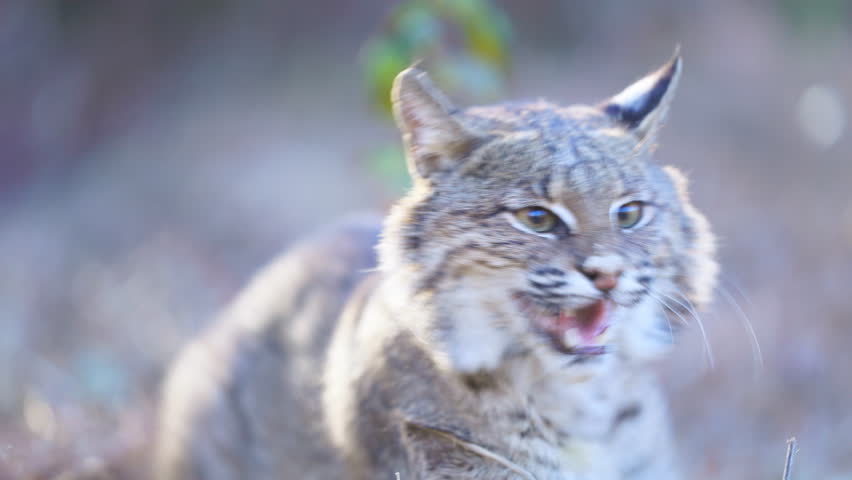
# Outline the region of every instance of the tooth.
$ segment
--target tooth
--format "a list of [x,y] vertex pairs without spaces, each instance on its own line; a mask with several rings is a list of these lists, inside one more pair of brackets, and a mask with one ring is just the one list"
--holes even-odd
[[569,328],[564,332],[563,337],[563,344],[567,347],[573,347],[581,344],[584,342],[578,328]]
[[611,334],[611,330],[612,329],[608,328],[607,329],[596,337],[596,341],[597,340],[599,344],[603,344],[607,343],[610,339],[612,335]]

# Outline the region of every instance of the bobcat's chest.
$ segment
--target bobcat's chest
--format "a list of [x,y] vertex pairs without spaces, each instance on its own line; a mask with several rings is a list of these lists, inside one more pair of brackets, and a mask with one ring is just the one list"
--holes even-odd
[[611,456],[608,446],[599,442],[576,439],[570,439],[557,444],[529,442],[515,456],[526,460],[519,463],[529,474],[529,478],[539,480],[618,480],[618,473],[615,467],[616,463]]
[[612,395],[611,386],[603,384],[574,385],[570,388],[547,391],[528,399],[523,408],[523,414],[508,412],[506,416],[515,418],[512,427],[514,434],[507,437],[516,439],[512,449],[518,454],[514,456],[527,466],[535,479],[615,480],[619,478],[618,469],[621,462],[615,447],[612,425],[619,413],[618,395]]

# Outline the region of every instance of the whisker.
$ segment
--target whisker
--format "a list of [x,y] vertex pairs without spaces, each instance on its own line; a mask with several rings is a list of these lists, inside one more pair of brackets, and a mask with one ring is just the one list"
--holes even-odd
[[711,370],[715,368],[715,361],[711,346],[704,326],[702,321],[700,317],[695,317],[704,342],[707,355]]
[[691,301],[685,295],[680,292],[675,292],[687,303],[685,304],[674,298],[656,290],[653,290],[658,294],[663,295],[687,309],[696,321],[703,340],[705,352],[711,370],[715,368],[715,358],[703,321]]
[[718,274],[720,275],[719,279],[726,283],[736,291],[742,299],[744,299],[750,308],[754,307],[751,301],[730,275],[726,275],[723,271]]
[[750,336],[753,361],[755,361],[759,368],[763,368],[764,364],[762,350],[757,336],[752,323],[748,316],[725,286],[719,283],[719,291],[733,307],[741,321],[744,327],[748,332]]
[[711,369],[715,368],[715,361],[713,351],[706,332],[703,320],[694,305],[688,297],[678,290],[677,294],[685,301],[698,325],[706,348]]
[[670,335],[670,340],[672,345],[676,344],[675,343],[673,328],[670,320],[667,315],[663,314],[663,315],[666,321]]
[[[680,297],[684,301],[676,300],[678,299],[667,294],[666,297],[671,299],[681,306],[685,308],[694,318],[698,319],[701,317],[697,309],[690,299],[684,294],[677,290],[674,292],[672,292]],[[661,294],[663,292],[657,292]]]
[[[674,302],[683,309],[690,314],[694,316],[693,312],[687,306],[676,299],[657,290],[649,286],[648,291],[649,295],[657,295]],[[685,326],[689,326],[690,325],[689,321],[679,314],[676,309],[660,298],[654,297],[657,300],[667,308],[677,315]]]
[[[725,275],[723,271],[720,275],[720,280],[728,284],[728,286],[733,288],[746,303],[752,312],[754,310],[754,306],[750,299],[734,280],[731,275]],[[743,311],[743,316],[747,322],[747,326],[754,342],[753,349],[756,349],[759,356],[759,363],[761,367],[764,365],[762,351],[755,331],[749,317]],[[740,308],[741,311],[744,310]]]
[[678,312],[670,307],[664,300],[658,297],[649,291],[647,293],[649,297],[661,304],[664,308],[663,315],[667,323],[670,334],[671,344],[674,344],[675,342],[673,330],[669,317],[666,315],[665,310],[670,311],[679,317],[680,317],[682,322],[686,325],[688,325]]

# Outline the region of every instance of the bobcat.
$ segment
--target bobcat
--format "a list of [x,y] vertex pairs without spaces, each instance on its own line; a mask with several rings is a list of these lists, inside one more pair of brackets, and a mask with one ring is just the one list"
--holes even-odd
[[675,319],[708,302],[715,283],[714,240],[706,221],[688,201],[685,178],[674,168],[657,166],[649,157],[682,70],[677,54],[670,62],[599,105],[562,107],[541,101],[456,109],[417,66],[398,74],[392,92],[396,121],[401,131],[414,187],[389,214],[379,235],[375,220],[361,219],[332,229],[303,244],[261,273],[210,330],[189,345],[175,364],[164,389],[155,477],[162,480],[279,479],[585,479],[678,479],[665,405],[648,364],[674,342]]

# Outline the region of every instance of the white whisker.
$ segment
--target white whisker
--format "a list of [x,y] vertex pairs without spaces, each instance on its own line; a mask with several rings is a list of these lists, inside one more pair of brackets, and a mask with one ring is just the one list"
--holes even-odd
[[676,293],[685,301],[687,306],[690,310],[698,325],[704,341],[708,356],[711,369],[715,368],[715,361],[713,352],[705,328],[703,320],[701,316],[692,302],[688,297],[678,290]]
[[[664,299],[670,300],[676,303],[683,308],[692,315],[692,311],[683,304],[672,297],[664,294],[660,292],[649,287],[648,290],[648,294],[653,298],[659,302],[667,309],[671,311],[677,315],[683,325],[688,326],[690,325],[689,321],[685,318],[674,308],[667,303]],[[659,296],[664,297],[660,298]]]
[[[690,306],[678,300],[677,298],[673,297],[655,289],[651,289],[649,286],[649,290],[653,290],[654,293],[663,297],[666,299],[670,300],[682,308],[687,312],[694,318],[698,316],[696,311]],[[690,323],[681,317],[684,324],[688,326]]]
[[751,301],[741,288],[736,284],[734,280],[730,275],[726,275],[724,272],[720,272],[719,280],[726,283],[736,291],[742,299],[744,299],[750,308],[754,307]]
[[[664,301],[649,291],[648,293],[649,297],[661,304],[665,308],[663,309],[671,311],[680,317],[680,314],[673,309]],[[671,343],[674,344],[675,342],[673,330],[671,323],[668,317],[664,311],[663,315],[665,319],[670,333]],[[683,319],[681,320],[685,323]]]
[[719,291],[728,301],[733,307],[737,313],[742,323],[750,335],[753,359],[761,369],[764,366],[762,350],[759,343],[758,338],[751,322],[748,316],[728,290],[721,284],[719,286]]
[[[686,305],[675,298],[658,291],[654,289],[654,292],[672,300],[682,307],[687,309],[696,321],[703,340],[705,353],[711,370],[715,368],[715,358],[701,317],[690,300],[686,296],[679,292],[675,292],[686,302]],[[671,310],[677,313],[674,309]],[[651,289],[649,287],[649,294]]]

